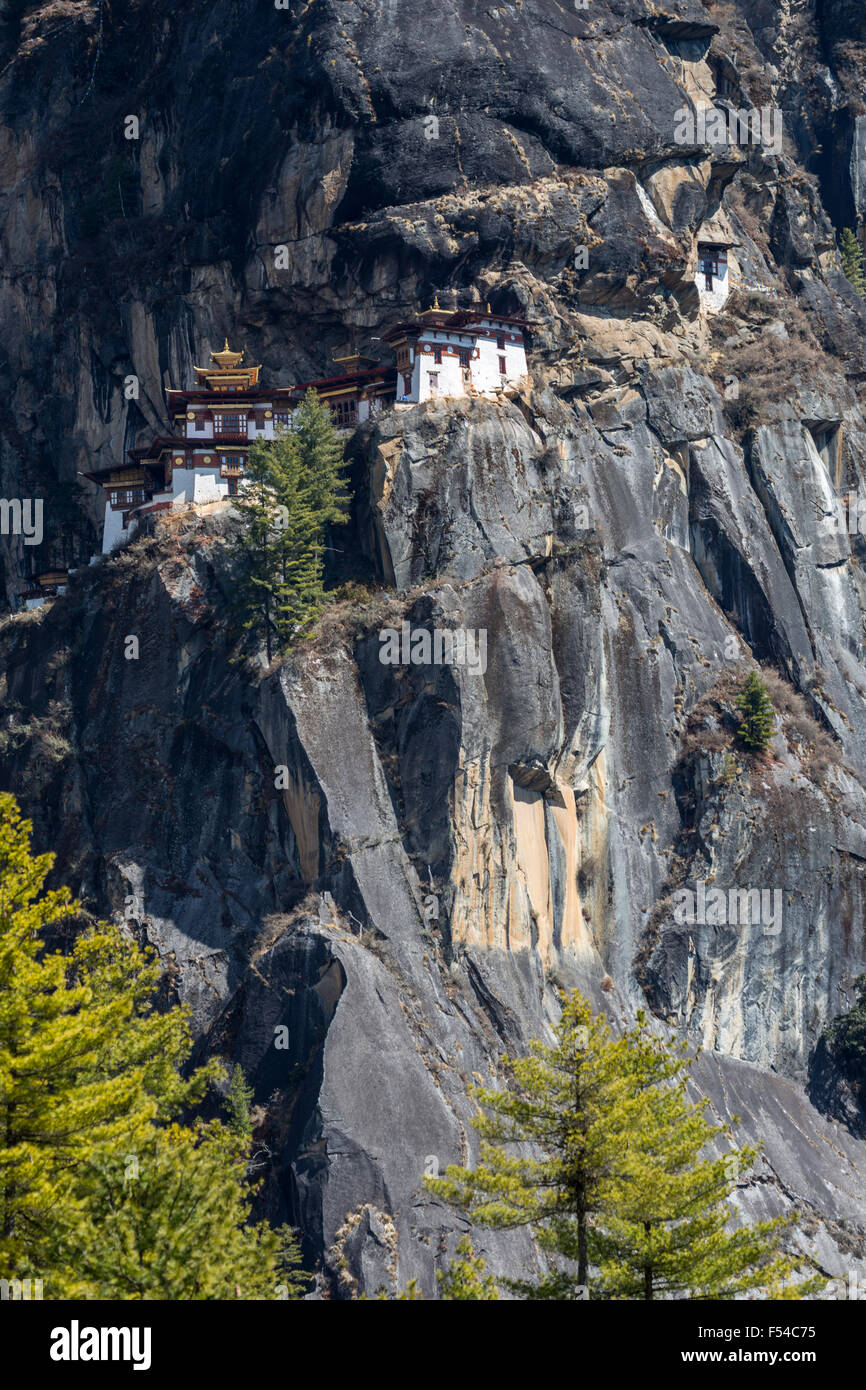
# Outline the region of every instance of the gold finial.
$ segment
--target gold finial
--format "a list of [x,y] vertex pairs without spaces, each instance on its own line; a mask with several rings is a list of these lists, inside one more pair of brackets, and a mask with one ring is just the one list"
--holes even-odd
[[440,308],[438,300],[438,293],[436,293],[434,297],[434,301],[431,307],[438,310]]
[[242,360],[244,355],[244,351],[235,352],[230,349],[226,338],[223,350],[219,352],[212,352],[211,357],[221,371],[229,371],[237,367]]
[[491,313],[491,307],[489,301],[487,301],[486,306],[486,311],[489,316]]

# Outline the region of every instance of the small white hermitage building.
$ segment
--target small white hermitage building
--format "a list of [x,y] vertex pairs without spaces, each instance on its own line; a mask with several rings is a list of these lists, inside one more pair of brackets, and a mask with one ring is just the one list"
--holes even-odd
[[491,313],[489,306],[483,311],[441,309],[436,302],[413,322],[398,325],[383,336],[395,350],[397,371],[396,402],[419,402],[438,397],[494,392],[527,379],[527,366],[524,339],[526,321]]
[[697,269],[695,280],[699,293],[701,308],[710,313],[720,311],[724,305],[731,288],[729,276],[729,250],[738,243],[719,239],[699,240],[697,248]]
[[280,429],[292,428],[294,412],[307,389],[314,389],[331,410],[336,429],[348,432],[398,402],[417,403],[437,397],[495,393],[528,377],[524,341],[525,321],[483,310],[442,310],[437,303],[411,323],[400,324],[384,336],[396,353],[396,366],[354,353],[335,359],[344,369],[340,375],[291,387],[263,388],[259,380],[260,366],[242,367],[243,352],[233,352],[226,341],[223,351],[211,353],[212,366],[195,368],[196,384],[189,390],[169,389],[166,394],[172,430],[129,452],[127,465],[84,473],[106,491],[103,554],[134,536],[141,518],[153,512],[191,504],[205,504],[235,495],[251,442],[275,438]]

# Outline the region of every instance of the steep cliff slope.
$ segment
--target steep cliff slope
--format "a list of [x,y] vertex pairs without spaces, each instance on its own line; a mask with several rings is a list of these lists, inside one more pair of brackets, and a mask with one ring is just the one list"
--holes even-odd
[[[531,320],[531,385],[499,399],[444,400],[391,413],[352,437],[355,516],[336,544],[357,583],[334,598],[314,638],[271,672],[237,663],[227,632],[229,507],[176,517],[121,555],[80,571],[52,608],[7,619],[1,629],[3,785],[16,792],[74,891],[159,947],[175,995],[193,1006],[200,1048],[240,1060],[253,1082],[271,1164],[263,1206],[296,1222],[332,1293],[347,1292],[328,1250],[351,1212],[348,1277],[372,1290],[395,1268],[430,1294],[460,1222],[422,1192],[422,1175],[474,1151],[467,1086],[556,1019],[556,986],[577,984],[616,1019],[648,1005],[659,1025],[704,1046],[697,1078],[720,1115],[738,1114],[767,1157],[738,1195],[748,1216],[796,1206],[799,1236],[831,1275],[866,1269],[866,1145],[806,1099],[819,1040],[866,966],[866,675],[861,537],[839,496],[866,496],[864,304],[841,274],[835,232],[862,214],[866,174],[862,73],[866,38],[858,6],[536,1],[480,7],[442,0],[435,25],[417,1],[173,7],[59,2],[2,11],[3,496],[45,496],[48,554],[86,558],[95,547],[97,502],[75,483],[76,470],[109,462],[163,417],[162,394],[228,332],[280,383],[325,374],[331,352],[353,334],[372,341],[397,319],[451,289]],[[781,149],[677,142],[677,112],[692,98],[781,111]],[[379,632],[403,624],[486,632],[486,668],[381,664]],[[780,725],[769,760],[748,760],[733,747],[733,691],[753,658],[771,667]],[[711,232],[735,245],[739,283],[720,314],[706,316],[696,286],[697,243]],[[769,892],[761,922],[680,920],[678,891]],[[494,1270],[527,1272],[540,1258],[522,1238],[478,1235]],[[2,537],[9,597],[32,558],[19,537]],[[124,116],[138,113],[141,138],[124,140]],[[128,374],[141,382],[138,402],[123,397]],[[275,270],[275,246],[289,248],[289,270]],[[810,1092],[827,1109],[832,1077]]]

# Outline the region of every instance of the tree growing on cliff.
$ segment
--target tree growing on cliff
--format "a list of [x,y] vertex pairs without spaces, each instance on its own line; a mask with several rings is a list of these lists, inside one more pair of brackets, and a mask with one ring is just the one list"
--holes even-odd
[[239,562],[236,583],[236,605],[243,629],[264,642],[269,663],[276,651],[284,651],[294,639],[307,631],[319,612],[323,594],[323,561],[326,527],[347,521],[347,500],[341,476],[343,447],[327,412],[314,391],[308,391],[296,412],[292,430],[282,430],[274,441],[257,440],[251,447],[235,504],[243,522],[234,549]]
[[253,1129],[250,1108],[250,1103],[254,1095],[254,1088],[247,1084],[244,1070],[238,1063],[232,1069],[229,1087],[226,1097],[226,1106],[229,1116],[229,1126],[233,1133],[245,1138],[249,1142]]
[[454,1257],[445,1271],[436,1271],[440,1289],[440,1296],[443,1301],[499,1301],[499,1294],[495,1280],[486,1273],[486,1262],[482,1256],[475,1255],[469,1238],[465,1235],[458,1243]]
[[[596,1257],[596,1223],[607,1203],[611,1183],[626,1145],[635,1107],[625,1082],[626,1038],[614,1039],[606,1020],[593,1015],[586,1001],[576,991],[565,1003],[552,1047],[535,1040],[529,1057],[502,1060],[516,1082],[516,1090],[471,1089],[483,1110],[473,1121],[482,1138],[477,1168],[449,1167],[444,1177],[424,1179],[430,1190],[468,1213],[474,1222],[500,1229],[529,1226],[543,1247],[576,1263],[576,1273],[554,1272],[532,1290],[532,1296],[562,1299],[582,1296],[589,1281],[590,1264]],[[533,1146],[536,1156],[511,1150]]]
[[333,425],[331,414],[314,389],[308,389],[294,414],[293,431],[298,447],[302,472],[310,479],[312,501],[326,522],[332,525],[344,525],[348,520],[348,496],[344,476],[347,464],[344,460],[343,444]]
[[234,546],[238,565],[235,586],[235,604],[243,630],[264,642],[269,662],[313,621],[319,609],[322,592],[322,549],[326,514],[313,497],[320,490],[303,471],[298,440],[286,432],[273,442],[256,441],[250,448],[244,477],[234,504],[243,522]]
[[[233,1285],[258,1289],[272,1277],[279,1243],[268,1230],[246,1227],[250,1196],[232,1145],[245,1149],[248,1142],[215,1125],[206,1131],[170,1125],[173,1117],[202,1099],[207,1085],[223,1075],[213,1063],[182,1077],[192,1047],[186,1009],[155,1009],[160,973],[155,959],[106,922],[83,931],[64,949],[46,944],[45,935],[68,927],[82,912],[65,889],[43,890],[54,856],[30,854],[30,823],[23,819],[12,796],[0,794],[0,1277],[13,1278],[34,1269],[44,1278],[47,1297],[134,1297],[114,1243],[123,1231],[124,1249],[135,1251],[147,1297],[170,1296],[178,1285],[172,1243],[178,1220],[191,1238],[183,1247],[187,1285],[213,1290],[214,1278],[205,1267],[216,1264]],[[168,1153],[182,1159],[183,1190],[171,1186],[160,1158]],[[214,1224],[215,1200],[224,1214],[221,1229]],[[248,1254],[251,1242],[258,1251],[253,1262]],[[194,1297],[222,1296],[206,1291]]]
[[841,257],[843,272],[851,285],[861,297],[866,297],[866,272],[863,249],[855,233],[850,229],[846,228],[841,232],[840,245]]
[[248,1224],[249,1194],[246,1183],[248,1139],[215,1124],[153,1126],[136,1153],[114,1150],[87,1168],[87,1198],[64,1224],[62,1248],[65,1255],[58,1272],[67,1298],[191,1300],[259,1300],[300,1297],[307,1281],[299,1270],[300,1254],[290,1229]]
[[[729,1200],[739,1177],[752,1167],[759,1153],[753,1146],[705,1157],[708,1148],[730,1138],[728,1127],[707,1122],[708,1099],[693,1102],[688,1095],[690,1061],[660,1045],[641,1022],[632,1036],[628,1055],[629,1083],[640,1094],[639,1123],[620,1170],[610,1186],[609,1201],[598,1230],[599,1271],[598,1296],[605,1299],[650,1300],[659,1298],[730,1299],[760,1288],[775,1297],[803,1297],[820,1291],[825,1281],[813,1277],[797,1282],[803,1261],[780,1253],[779,1243],[788,1221],[783,1217],[730,1229],[734,1212]],[[666,1059],[660,1074],[659,1056]]]
[[634,1029],[616,1039],[576,991],[566,1002],[553,1045],[532,1043],[532,1056],[510,1063],[518,1090],[472,1089],[484,1111],[474,1121],[483,1138],[476,1168],[449,1167],[444,1177],[424,1180],[432,1191],[466,1211],[476,1223],[501,1229],[528,1226],[544,1248],[578,1265],[576,1275],[560,1269],[535,1283],[508,1281],[514,1290],[532,1299],[605,1298],[650,1298],[682,1291],[695,1298],[726,1297],[757,1287],[779,1290],[775,1296],[799,1296],[818,1288],[813,1281],[793,1287],[800,1263],[777,1252],[783,1224],[779,1220],[732,1232],[726,1229],[731,1213],[727,1203],[738,1171],[752,1165],[756,1150],[748,1148],[714,1159],[701,1158],[703,1149],[728,1131],[704,1120],[705,1101],[693,1105],[687,1097],[688,1064],[685,1044],[666,1044],[652,1034],[642,1013]]
[[768,747],[773,735],[775,714],[766,685],[761,680],[755,671],[748,674],[736,702],[742,716],[737,735],[744,746],[751,751],[762,752]]

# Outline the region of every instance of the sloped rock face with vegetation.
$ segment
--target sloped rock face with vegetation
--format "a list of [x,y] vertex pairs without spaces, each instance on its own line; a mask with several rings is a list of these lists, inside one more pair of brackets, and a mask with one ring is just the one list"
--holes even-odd
[[[468,1088],[556,1020],[558,987],[578,986],[616,1021],[648,1007],[658,1026],[704,1047],[695,1079],[723,1120],[736,1113],[766,1156],[737,1194],[749,1219],[794,1208],[798,1241],[830,1276],[866,1269],[863,1089],[832,1043],[865,966],[866,702],[864,542],[839,494],[866,498],[864,303],[842,274],[835,238],[862,213],[866,176],[861,8],[592,0],[582,10],[549,0],[478,7],[399,0],[388,7],[333,2],[286,8],[7,4],[3,18],[3,496],[44,495],[48,554],[85,559],[94,548],[99,507],[75,473],[113,461],[163,419],[162,393],[228,333],[277,385],[326,374],[331,353],[352,334],[365,342],[448,290],[531,320],[530,383],[499,398],[437,401],[389,413],[352,436],[353,524],[336,534],[332,597],[315,632],[271,670],[239,660],[230,632],[230,508],[176,516],[114,558],[80,569],[51,608],[6,619],[1,632],[3,777],[58,858],[56,871],[94,914],[115,915],[160,951],[168,994],[192,1006],[199,1051],[240,1062],[254,1087],[265,1213],[298,1225],[325,1292],[340,1297],[415,1277],[428,1297],[464,1223],[423,1191],[423,1176],[476,1153]],[[676,143],[675,115],[689,97],[781,110],[785,136],[781,150]],[[382,664],[380,632],[403,625],[486,633],[486,667]],[[749,756],[737,742],[736,690],[753,662],[763,663],[778,721],[768,754]],[[699,309],[696,246],[706,228],[735,244],[741,282],[714,317]],[[528,1277],[543,1259],[524,1238],[479,1231],[475,1238],[494,1272]],[[19,537],[1,537],[9,597],[31,558]],[[750,923],[730,912],[730,891],[769,893],[771,908]],[[684,893],[706,902],[724,892],[725,912],[681,912]],[[139,113],[140,140],[123,139],[126,114]],[[138,401],[123,398],[129,373],[142,383]]]

